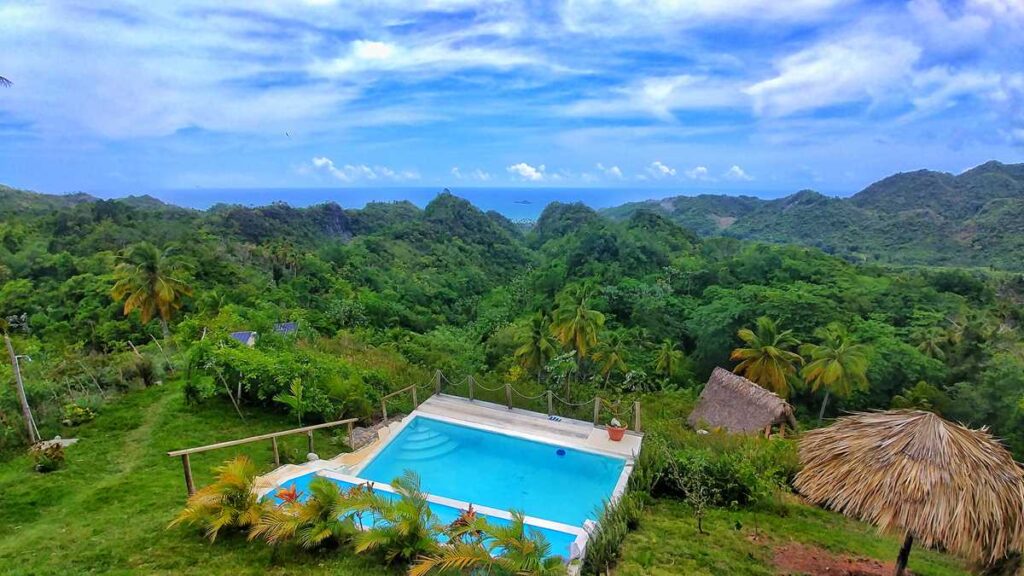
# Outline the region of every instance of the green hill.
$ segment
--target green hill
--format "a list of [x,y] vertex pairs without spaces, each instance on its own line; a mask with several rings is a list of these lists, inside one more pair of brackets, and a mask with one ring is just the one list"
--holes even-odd
[[987,266],[1016,270],[1024,269],[1024,259],[1016,252],[1022,244],[1020,221],[1024,218],[1024,164],[1008,165],[992,161],[958,175],[925,170],[897,174],[876,182],[850,198],[829,198],[808,189],[778,200],[762,200],[745,196],[703,195],[633,203],[606,210],[606,216],[621,219],[640,209],[650,209],[664,213],[678,223],[704,236],[720,235],[779,243],[797,243],[810,246],[857,261],[906,264]]

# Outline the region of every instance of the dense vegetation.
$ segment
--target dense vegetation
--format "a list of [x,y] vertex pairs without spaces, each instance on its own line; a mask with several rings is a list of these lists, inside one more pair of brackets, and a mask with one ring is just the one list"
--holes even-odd
[[[825,416],[846,410],[920,405],[974,425],[989,425],[1019,453],[1024,449],[1024,360],[1020,329],[1024,280],[1020,274],[957,269],[894,269],[850,263],[812,248],[760,244],[719,237],[702,239],[653,211],[638,211],[625,220],[611,221],[580,205],[552,204],[525,235],[497,213],[483,213],[454,195],[441,194],[422,211],[408,203],[372,204],[361,210],[345,210],[331,203],[299,210],[282,204],[259,208],[219,206],[205,213],[165,206],[151,199],[109,200],[35,195],[6,190],[0,203],[0,309],[18,352],[34,359],[21,364],[39,428],[51,436],[75,406],[93,408],[113,390],[152,384],[176,364],[187,374],[187,397],[193,402],[228,393],[241,404],[288,409],[275,399],[301,380],[308,418],[323,419],[343,414],[369,418],[380,395],[409,383],[426,381],[436,368],[455,379],[473,373],[484,380],[550,388],[582,398],[599,389],[610,396],[698,386],[715,366],[734,367],[753,346],[751,338],[783,334],[794,361],[782,370],[787,386],[751,378],[790,396],[802,419],[812,421],[829,393]],[[839,345],[858,349],[857,378],[840,382],[817,380],[810,369],[840,352]],[[16,444],[21,438],[20,411],[11,386],[0,394],[4,444]],[[162,340],[166,318],[180,362],[163,350],[139,355],[135,348]],[[234,330],[256,330],[260,341],[249,349],[229,337]],[[274,323],[298,321],[298,334],[275,334]],[[136,297],[158,283],[158,294]]]
[[[521,391],[553,391],[564,400],[644,397],[650,413],[648,446],[662,446],[656,473],[634,475],[645,487],[607,515],[607,532],[587,567],[644,564],[643,557],[618,557],[624,532],[637,527],[642,506],[673,510],[646,495],[687,502],[698,531],[723,529],[726,509],[746,521],[753,510],[790,514],[791,505],[778,502],[796,467],[791,442],[701,437],[685,428],[682,421],[714,366],[727,366],[790,398],[805,426],[843,410],[915,406],[996,430],[1019,455],[1024,451],[1024,356],[1020,327],[1024,279],[1018,273],[944,268],[897,269],[849,262],[813,248],[755,243],[726,237],[701,238],[655,211],[640,210],[621,220],[608,219],[581,205],[552,204],[526,233],[496,213],[483,213],[454,195],[442,194],[422,210],[408,203],[373,204],[356,211],[329,204],[299,209],[280,204],[259,208],[221,206],[202,212],[170,207],[148,198],[107,201],[82,196],[53,197],[0,189],[0,318],[21,360],[28,399],[43,437],[79,435],[85,446],[69,448],[66,465],[82,476],[63,476],[64,454],[33,454],[36,469],[57,470],[54,485],[29,480],[24,425],[13,385],[0,390],[0,451],[10,464],[0,469],[5,504],[33,527],[0,549],[0,558],[22,558],[26,542],[48,527],[34,510],[42,493],[64,514],[79,514],[109,490],[135,490],[132,472],[149,463],[164,470],[138,485],[141,500],[157,501],[180,479],[161,451],[285,426],[351,416],[374,420],[381,396],[410,384],[425,384],[438,368],[454,381],[469,374],[490,385],[512,381]],[[375,550],[328,509],[349,497],[328,492],[275,524],[256,512],[224,515],[225,528],[248,528],[265,521],[258,537]],[[176,569],[168,535],[148,545],[149,558],[132,551],[126,544],[105,544],[64,560],[124,569],[126,561],[95,556],[125,554],[131,567]],[[171,521],[174,501],[136,519],[148,532]],[[483,527],[470,553],[502,543],[515,536]],[[346,573],[377,573],[358,559],[341,554],[328,565]],[[181,521],[210,528],[211,510],[195,509]],[[235,560],[248,549],[235,534],[223,546]],[[227,470],[229,479],[250,478],[252,469],[240,461]],[[251,348],[231,336],[235,331],[255,331],[259,338]],[[245,450],[260,469],[269,464],[266,450]],[[188,546],[189,554],[204,555],[215,572],[226,561]],[[438,563],[460,549],[426,549]],[[284,460],[301,459],[301,446],[284,446]],[[248,502],[236,484],[225,486],[232,501]],[[261,548],[252,561],[265,567],[270,553]],[[200,485],[213,479],[197,464]],[[296,322],[297,331],[281,331],[284,322]],[[11,365],[0,376],[12,382]],[[338,438],[323,441],[344,450]],[[385,559],[393,546],[379,544]]]
[[625,218],[638,209],[655,210],[703,236],[718,235],[780,243],[796,243],[815,247],[857,262],[939,265],[988,266],[1019,271],[1024,269],[1024,226],[1024,164],[1007,165],[992,161],[958,175],[924,170],[887,177],[847,199],[831,198],[808,189],[771,202],[750,197],[703,195],[629,204],[606,211],[610,217]]

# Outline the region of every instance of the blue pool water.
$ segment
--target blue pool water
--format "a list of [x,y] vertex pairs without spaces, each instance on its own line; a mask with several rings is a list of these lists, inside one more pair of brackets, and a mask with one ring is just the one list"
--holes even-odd
[[[532,530],[541,533],[551,546],[550,551],[552,555],[556,555],[568,559],[571,551],[571,546],[575,539],[575,535],[569,533],[543,528],[528,526],[528,530]],[[310,482],[318,476],[314,473],[310,473],[290,480],[282,484],[281,488],[285,489],[296,488],[303,502],[308,496]],[[437,516],[440,522],[446,525],[451,523],[459,517],[461,511],[452,507],[435,503],[429,503],[430,507]],[[490,523],[498,525],[506,525],[510,522],[505,519],[482,514]],[[327,478],[347,490],[355,485],[335,478]],[[266,497],[273,498],[278,505],[283,501],[277,498],[274,491]],[[382,495],[392,498],[397,496],[388,492],[378,491]]]
[[519,510],[530,516],[581,527],[586,519],[596,519],[596,513],[603,501],[610,498],[625,464],[624,460],[452,424],[418,415],[359,473],[359,477],[386,484],[409,468],[420,475],[422,489],[428,493],[503,510]]

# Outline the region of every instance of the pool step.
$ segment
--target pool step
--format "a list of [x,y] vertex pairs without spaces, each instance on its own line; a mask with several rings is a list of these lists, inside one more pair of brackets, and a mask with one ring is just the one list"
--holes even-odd
[[455,451],[459,448],[459,444],[445,437],[443,442],[428,448],[416,449],[410,449],[403,447],[403,449],[396,452],[395,457],[397,460],[408,461],[423,461],[438,458],[449,454]]

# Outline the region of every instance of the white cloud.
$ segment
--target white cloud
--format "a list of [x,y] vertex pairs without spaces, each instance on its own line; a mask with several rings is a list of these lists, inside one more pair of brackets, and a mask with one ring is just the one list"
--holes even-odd
[[473,170],[468,173],[463,173],[457,165],[451,169],[450,173],[458,180],[473,180],[483,182],[488,181],[492,178],[489,173],[478,168]]
[[602,163],[597,163],[596,167],[604,176],[615,179],[623,179],[623,174],[620,168],[614,165],[609,167],[604,166]]
[[769,116],[783,116],[830,106],[867,100],[878,101],[890,98],[903,90],[921,53],[921,49],[907,40],[891,36],[878,36],[866,34],[821,43],[785,57],[777,62],[778,73],[775,77],[753,84],[745,92],[754,98],[755,114]]
[[695,28],[721,22],[770,21],[813,21],[827,17],[836,8],[849,3],[849,0],[792,0],[767,2],[761,0],[569,0],[560,8],[563,21],[572,32],[600,35],[640,32],[645,33],[676,30],[680,28]]
[[312,167],[328,174],[338,180],[348,183],[359,181],[384,181],[401,182],[413,180],[417,180],[421,177],[416,171],[408,170],[397,171],[385,166],[370,166],[363,164],[352,165],[347,164],[339,168],[330,158],[322,156],[312,158]]
[[732,181],[752,181],[754,178],[745,172],[742,168],[737,165],[733,165],[723,176],[724,179]]
[[743,94],[742,87],[733,80],[714,79],[706,76],[677,75],[669,76],[647,77],[613,89],[600,96],[583,99],[567,106],[564,110],[568,115],[591,117],[616,116],[626,116],[634,114],[648,114],[664,120],[673,120],[673,110],[707,109],[737,106],[748,102],[748,97]]
[[674,177],[677,173],[676,169],[668,166],[659,161],[654,161],[647,167],[647,171],[652,177],[657,178]]
[[704,181],[711,180],[708,169],[704,166],[697,166],[692,169],[686,171],[685,174],[689,179],[694,180],[699,180]]
[[542,181],[545,177],[545,166],[542,164],[537,167],[536,168],[524,162],[521,162],[507,167],[508,172],[526,181]]

